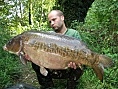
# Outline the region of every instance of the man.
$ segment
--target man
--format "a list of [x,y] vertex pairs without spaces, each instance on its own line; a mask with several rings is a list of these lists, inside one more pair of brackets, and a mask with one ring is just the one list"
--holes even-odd
[[[53,70],[47,69],[48,73],[49,72],[47,76],[43,76],[40,72],[40,67],[33,63],[32,62],[32,66],[35,71],[37,75],[38,81],[41,86],[41,88],[39,89],[53,89],[54,85],[52,79],[54,78],[55,80],[55,78],[59,79],[63,78],[61,79],[67,79],[67,87],[65,88],[70,89],[76,89],[75,86],[76,88],[76,83],[77,81],[83,73],[83,72],[80,68],[76,68],[76,64],[72,62],[71,61],[68,65],[69,68],[66,70]],[[65,25],[64,21],[64,17],[63,13],[59,10],[52,10],[48,15],[48,19],[51,27],[52,27],[54,31],[52,31],[58,33],[72,37],[74,37],[78,39],[81,39],[79,33],[77,31],[72,29],[68,29]]]

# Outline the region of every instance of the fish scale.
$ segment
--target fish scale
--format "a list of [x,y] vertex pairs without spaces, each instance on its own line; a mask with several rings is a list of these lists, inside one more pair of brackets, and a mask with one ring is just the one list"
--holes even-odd
[[[39,48],[39,49],[44,49],[45,52],[47,50],[47,52],[59,53],[58,54],[61,54],[63,56],[64,56],[63,53],[65,53],[65,55],[70,56],[74,55],[73,58],[75,56],[78,56],[74,54],[77,54],[78,51],[75,51],[76,50],[70,49],[68,47],[59,47],[57,45],[53,43],[54,41],[52,42],[52,39],[51,42],[48,43],[48,44],[41,42],[43,40],[44,41],[44,39],[48,38],[49,39],[48,36],[40,35],[41,36],[41,38],[44,38],[42,40],[40,40],[40,42],[38,42],[36,41],[36,42],[33,42],[32,47],[36,47],[38,49]],[[33,39],[37,39],[38,37],[37,35],[33,35],[31,38],[33,38]],[[64,40],[62,38],[63,42],[65,42],[66,43],[65,39]],[[60,40],[59,38],[58,40]],[[76,48],[76,47],[73,47]],[[51,45],[49,46],[49,45]],[[54,49],[56,49],[54,50]],[[51,51],[51,50],[53,50]],[[57,40],[57,39],[56,39]],[[50,43],[50,44],[49,44]],[[79,49],[78,50],[79,50]],[[71,55],[70,55],[71,54]]]
[[[51,43],[52,44],[47,44],[40,42],[34,42],[34,44],[32,44],[32,48],[33,47],[38,50],[43,50],[47,52],[58,54],[64,57],[67,56],[72,57],[70,58],[74,58],[79,55],[80,55],[81,52],[82,51],[77,52],[79,51],[72,50],[66,47],[59,47],[55,44]],[[86,58],[82,58],[80,59],[84,59]],[[83,55],[82,57],[84,57]],[[80,57],[81,57],[82,56],[80,56]],[[77,58],[76,57],[76,59],[77,59]],[[88,64],[88,63],[87,62],[87,64]]]
[[[104,55],[91,51],[82,41],[75,38],[62,35],[58,34],[51,33],[38,31],[26,31],[14,37],[3,47],[5,51],[10,51],[13,53],[18,55],[22,61],[23,62],[29,60],[34,63],[40,66],[40,72],[44,75],[46,76],[48,73],[46,69],[44,68],[54,69],[58,70],[59,69],[67,69],[68,67],[68,63],[73,62],[75,62],[78,68],[79,66],[80,68],[80,64],[91,67],[92,68],[99,79],[99,80],[103,81],[104,69],[104,67],[108,67],[112,65],[113,65],[113,63],[112,59]],[[30,58],[31,59],[26,59],[23,57],[26,53]],[[24,62],[23,64],[25,64]]]

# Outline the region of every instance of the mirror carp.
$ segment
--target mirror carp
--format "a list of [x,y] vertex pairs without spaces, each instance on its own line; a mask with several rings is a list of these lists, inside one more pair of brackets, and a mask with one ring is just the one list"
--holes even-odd
[[[94,52],[87,47],[82,41],[75,38],[55,33],[44,32],[40,31],[26,31],[14,37],[3,47],[4,49],[5,50],[13,53],[19,56],[23,64],[26,64],[27,61],[30,61],[34,63],[39,66],[40,66],[40,71],[45,77],[48,73],[48,71],[44,68],[54,69],[58,70],[59,69],[67,69],[68,67],[68,63],[71,62],[75,62],[78,67],[80,67],[81,66],[77,64],[81,63],[83,65],[88,66],[92,68],[99,79],[101,81],[103,81],[104,69],[105,67],[109,67],[114,64],[113,63],[112,59],[104,55]],[[27,54],[30,58],[28,59],[24,58],[25,54]]]

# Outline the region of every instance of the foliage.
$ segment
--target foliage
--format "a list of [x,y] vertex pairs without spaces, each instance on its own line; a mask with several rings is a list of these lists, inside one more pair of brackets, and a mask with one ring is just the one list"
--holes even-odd
[[18,59],[19,58],[14,55],[4,51],[3,49],[3,45],[5,45],[5,44],[9,39],[10,38],[18,34],[19,34],[24,31],[33,29],[37,28],[38,29],[44,29],[47,25],[46,18],[47,14],[50,10],[53,5],[54,1],[55,0],[30,0],[33,2],[32,5],[33,9],[32,13],[33,15],[32,20],[33,18],[33,24],[31,25],[29,25],[29,18],[28,20],[29,15],[28,6],[29,8],[28,0],[4,0],[1,4],[1,0],[0,2],[0,35],[0,42],[1,40],[0,49],[0,82],[0,88],[4,88],[14,84],[20,77],[22,72],[21,71],[22,67],[18,60]]
[[117,13],[118,8],[117,3],[118,5],[118,1],[113,0],[105,1],[100,0],[96,0],[92,6],[93,6],[88,13],[87,17],[86,18],[86,24],[83,25],[86,27],[88,27],[89,30],[87,30],[94,38],[98,44],[101,44],[98,51],[100,51],[106,54],[109,54],[109,52],[117,54],[118,52],[118,50],[115,50],[118,48],[117,44],[118,44],[118,19],[117,21],[118,17],[118,11]]
[[[95,0],[88,12],[86,18],[82,17],[83,15],[81,14],[83,10],[79,7],[76,9],[77,4],[81,3],[82,0],[76,2],[78,3],[72,3],[69,2],[74,2],[77,0],[3,0],[9,2],[0,2],[0,21],[0,42],[1,40],[0,49],[0,88],[3,88],[13,84],[22,76],[21,65],[17,59],[19,58],[14,55],[10,54],[7,52],[3,51],[2,47],[11,37],[20,33],[26,30],[34,29],[49,30],[47,22],[47,15],[49,11],[53,8],[56,8],[60,4],[59,8],[64,11],[64,14],[66,14],[66,19],[69,18],[66,22],[71,21],[68,23],[71,23],[70,27],[77,29],[80,33],[83,39],[83,40],[89,47],[90,48],[96,52],[107,55],[108,56],[112,58],[114,62],[114,66],[108,69],[105,69],[104,82],[102,83],[97,79],[93,72],[90,68],[85,69],[83,76],[82,76],[78,85],[78,89],[117,89],[118,81],[118,68],[118,49],[118,28],[118,10],[118,1],[116,0]],[[33,24],[29,25],[29,8],[33,10],[31,12],[32,16],[32,23]],[[64,86],[62,82],[60,83],[57,79],[56,87],[57,85],[58,89],[62,88]],[[72,16],[74,16],[75,15],[81,19],[85,19],[85,22],[81,21],[84,23],[78,23],[78,19]],[[33,5],[31,6],[33,7],[29,7],[29,4]],[[80,13],[78,8],[79,9],[81,9]],[[71,6],[71,5],[75,7],[71,7]]]
[[[118,29],[118,11],[117,13],[118,7],[118,1],[116,0],[102,1],[104,0],[96,0],[92,5],[92,6],[87,14],[87,16],[84,24],[82,23],[78,23],[77,21],[73,21],[73,23],[71,23],[71,27],[78,30],[81,34],[84,41],[92,50],[102,54],[104,54],[112,58],[114,62],[114,66],[110,68],[105,70],[104,82],[102,83],[96,81],[95,77],[93,76],[94,75],[88,72],[92,70],[86,69],[88,70],[84,72],[84,75],[86,76],[82,76],[82,81],[80,85],[78,86],[80,87],[83,89],[102,89],[100,88],[107,89],[117,89],[118,87],[117,88],[118,81],[117,83],[118,77],[118,72],[117,74],[118,68],[118,49]],[[92,82],[96,82],[97,83],[93,83],[94,85],[93,84],[92,86]],[[86,81],[90,80],[89,81],[89,82]],[[89,78],[87,77],[90,76]]]
[[0,42],[1,40],[0,49],[0,88],[3,89],[5,87],[9,86],[11,84],[15,83],[14,79],[15,80],[20,78],[18,77],[22,75],[19,74],[21,74],[19,62],[16,60],[19,59],[15,57],[17,56],[12,55],[7,52],[3,51],[3,48],[2,50],[4,43],[9,39],[10,35],[9,37],[9,32],[2,28],[0,30]]

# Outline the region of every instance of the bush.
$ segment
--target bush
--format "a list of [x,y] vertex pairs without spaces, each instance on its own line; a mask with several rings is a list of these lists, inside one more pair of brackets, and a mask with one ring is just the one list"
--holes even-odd
[[0,42],[1,40],[0,49],[0,53],[1,51],[0,56],[0,88],[3,89],[3,88],[8,86],[14,83],[16,79],[18,79],[21,72],[20,69],[19,62],[18,60],[17,62],[18,58],[16,58],[16,56],[4,51],[3,49],[2,49],[7,40],[10,38],[9,33],[8,31],[5,31],[5,29],[0,29]]

